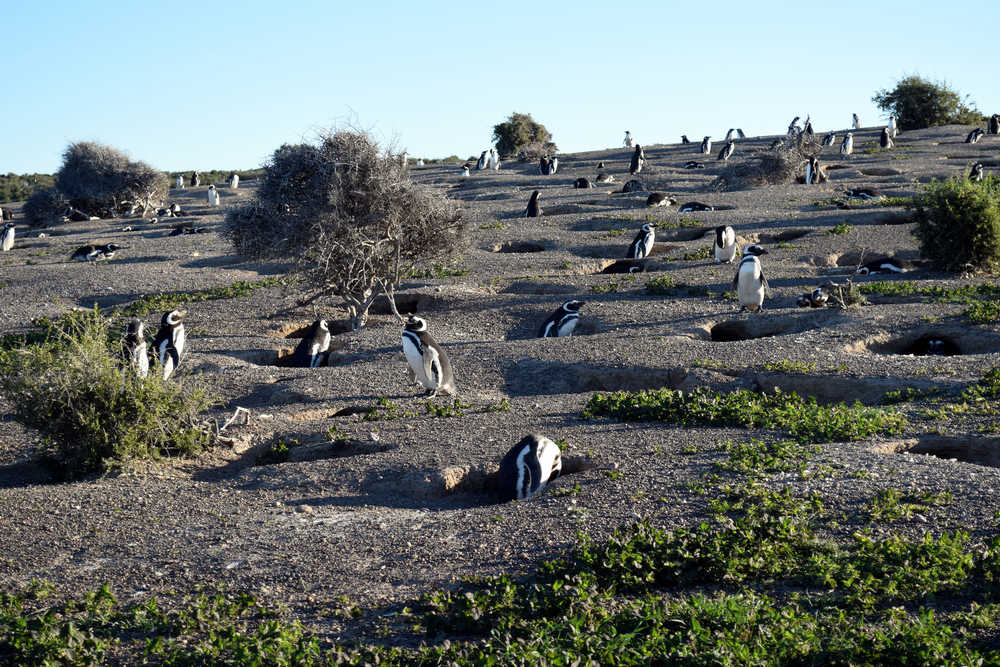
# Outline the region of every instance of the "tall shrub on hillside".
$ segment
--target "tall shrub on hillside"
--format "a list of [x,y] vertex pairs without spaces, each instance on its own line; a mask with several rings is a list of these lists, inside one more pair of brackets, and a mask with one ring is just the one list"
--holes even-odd
[[514,156],[526,148],[535,148],[527,158],[537,157],[534,152],[555,153],[558,147],[552,142],[552,135],[544,126],[534,121],[530,114],[522,114],[514,112],[503,122],[494,127],[493,140],[497,150],[503,158]]
[[977,124],[983,121],[982,115],[974,106],[943,82],[934,83],[915,74],[901,79],[892,90],[879,90],[871,100],[881,109],[895,116],[900,130],[910,130],[949,124]]
[[22,214],[31,226],[44,226],[56,221],[67,212],[70,203],[56,187],[51,187],[37,190],[27,199],[22,209]]
[[141,209],[143,215],[156,206],[168,190],[167,176],[143,162],[133,161],[124,153],[112,147],[94,142],[78,142],[69,145],[63,155],[63,163],[55,178],[55,186],[69,201],[72,206],[89,214],[101,216],[133,215]]
[[344,299],[354,329],[363,327],[371,304],[382,291],[390,291],[417,263],[450,254],[464,237],[465,227],[456,206],[439,192],[412,183],[397,154],[382,151],[371,137],[364,132],[339,131],[322,136],[320,144],[285,145],[276,150],[265,167],[265,175],[254,202],[229,211],[224,232],[238,252],[259,259],[291,259],[313,298],[331,294]]
[[916,226],[914,233],[920,241],[922,254],[939,268],[950,271],[981,270],[994,272],[1000,270],[1000,179],[992,175],[980,182],[958,179],[932,183],[911,205]]

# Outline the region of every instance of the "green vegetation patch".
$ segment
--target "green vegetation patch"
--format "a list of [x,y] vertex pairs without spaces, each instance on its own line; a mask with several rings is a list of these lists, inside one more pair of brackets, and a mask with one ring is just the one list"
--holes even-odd
[[125,307],[120,311],[122,315],[142,317],[155,312],[167,312],[189,303],[199,302],[222,299],[241,298],[249,296],[256,290],[288,284],[288,279],[281,277],[272,277],[257,281],[237,281],[231,284],[210,289],[146,295]]

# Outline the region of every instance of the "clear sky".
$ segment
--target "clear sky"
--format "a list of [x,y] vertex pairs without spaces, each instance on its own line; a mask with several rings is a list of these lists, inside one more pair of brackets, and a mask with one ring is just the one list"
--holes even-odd
[[845,128],[855,111],[866,126],[885,121],[871,101],[872,94],[913,73],[949,84],[988,114],[1000,111],[995,22],[965,5],[839,1],[835,3],[721,2],[704,3],[551,1],[434,3],[369,1],[105,2],[0,0],[0,49],[7,64],[0,90],[0,173],[55,172],[68,142],[92,140],[110,144],[162,170],[257,168],[279,145],[314,139],[318,130],[348,122],[418,157],[473,156],[490,146],[492,127],[514,111],[529,113],[551,131],[561,151],[573,152],[621,145],[625,128],[641,143],[677,142],[680,136],[721,138],[729,127],[740,126],[750,135],[782,133],[793,116],[811,114],[816,131]]

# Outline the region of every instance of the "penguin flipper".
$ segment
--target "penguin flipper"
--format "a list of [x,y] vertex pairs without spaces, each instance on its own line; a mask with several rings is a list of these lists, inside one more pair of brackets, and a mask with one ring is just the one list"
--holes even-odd
[[732,282],[732,288],[734,291],[737,290],[738,286],[739,278],[739,272],[738,270]]
[[430,346],[426,346],[423,358],[423,369],[425,377],[435,386],[433,388],[427,387],[436,392],[442,381],[440,370],[441,367],[437,350]]

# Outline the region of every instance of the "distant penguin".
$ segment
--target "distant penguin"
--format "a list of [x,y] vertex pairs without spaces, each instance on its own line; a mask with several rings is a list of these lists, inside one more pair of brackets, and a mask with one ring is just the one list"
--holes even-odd
[[610,183],[614,183],[615,179],[614,175],[610,175],[605,173],[598,173],[595,178],[596,183],[605,184]]
[[811,137],[815,134],[810,120],[807,118],[803,128],[802,133],[804,136]]
[[841,145],[840,150],[841,155],[848,156],[853,153],[853,146],[854,142],[852,133],[848,132],[845,137]]
[[314,368],[321,366],[326,362],[331,340],[331,334],[326,319],[318,319],[310,325],[304,336],[293,352],[290,365],[295,367]]
[[229,178],[229,185],[230,189],[238,189],[240,178],[238,173],[232,172]]
[[482,170],[486,169],[488,161],[487,152],[486,150],[483,150],[476,164],[476,170]]
[[198,171],[193,171],[190,178],[190,187],[196,187],[200,186],[200,175]]
[[895,258],[885,257],[867,262],[859,267],[856,272],[861,275],[871,275],[891,273],[902,273],[906,271],[904,264]]
[[179,224],[174,227],[168,236],[176,236],[202,233],[206,231],[206,227],[199,227],[189,224]]
[[641,145],[636,145],[630,161],[629,172],[633,175],[641,171],[645,157]]
[[994,114],[989,118],[988,129],[988,133],[992,135],[1000,135],[1000,114]]
[[854,130],[861,130],[861,122],[857,114],[853,112],[852,117],[852,126]]
[[644,223],[629,247],[626,258],[631,259],[643,259],[649,255],[653,248],[655,243],[655,229],[656,225],[653,223]]
[[718,154],[717,160],[722,161],[727,161],[731,157],[734,152],[735,148],[735,141],[729,141]]
[[831,132],[824,136],[822,142],[822,146],[833,146],[836,141],[836,134]]
[[965,143],[970,144],[975,144],[979,142],[982,137],[985,133],[982,128],[976,128],[970,132],[965,141]]
[[909,353],[918,356],[952,356],[962,354],[959,346],[950,338],[933,334],[927,334],[917,339],[909,348]]
[[632,179],[627,182],[623,185],[621,192],[624,193],[639,192],[643,192],[645,189],[641,181],[637,179]]
[[761,246],[754,244],[744,249],[741,261],[732,285],[741,305],[741,310],[763,311],[763,302],[768,284],[763,274],[759,256],[767,253]]
[[597,170],[600,170],[605,169],[605,163],[602,161],[600,161],[597,166]]
[[4,223],[2,238],[0,236],[0,249],[4,252],[11,250],[14,244],[16,231],[15,230],[15,225],[10,222]]
[[462,166],[462,176],[465,177],[469,177],[470,175],[470,165],[467,164]]
[[883,127],[880,137],[880,148],[884,150],[892,149],[894,145],[891,135],[891,133],[888,127]]
[[845,195],[851,199],[857,199],[865,201],[873,201],[886,199],[886,196],[880,191],[873,187],[857,187],[845,189]]
[[714,211],[714,207],[697,201],[690,202],[687,202],[681,205],[678,211],[682,213],[689,212],[701,212]]
[[147,353],[147,346],[144,336],[144,323],[138,318],[133,317],[128,323],[122,349],[122,355],[124,366],[132,368],[138,377],[147,378],[149,370],[149,361]]
[[745,133],[744,132],[741,128],[737,128],[737,135],[739,139],[745,139],[746,137]]
[[710,136],[706,136],[702,139],[700,150],[702,154],[708,155],[711,153],[712,143]]
[[524,500],[539,494],[544,490],[548,483],[557,478],[561,471],[561,453],[557,444],[544,436],[532,434],[525,437],[504,456],[500,463],[498,478],[498,500],[502,503],[517,500]]
[[538,202],[540,191],[535,190],[530,197],[525,213],[525,217],[538,217],[542,215],[542,210]]
[[683,167],[685,169],[704,169],[705,165],[699,162],[691,160],[686,162]]
[[9,207],[5,208],[0,207],[0,221],[8,222],[13,220],[13,211]]
[[681,144],[682,144],[686,145],[691,143],[687,136],[688,135],[681,135]]
[[500,162],[498,154],[495,148],[491,148],[489,152],[488,160],[488,164],[489,168],[495,171],[499,170],[500,166]]
[[800,116],[796,116],[789,124],[787,130],[787,135],[793,136],[799,134],[800,130],[798,123]]
[[544,175],[550,175],[550,158],[546,155],[542,155],[539,160],[539,174]]
[[182,210],[180,204],[174,202],[169,208],[172,214],[176,217],[180,215]]
[[549,162],[549,169],[548,174],[552,175],[557,173],[558,169],[559,162],[557,157],[553,156]]
[[[984,165],[980,162],[978,162],[973,165],[969,174],[969,180],[976,182],[980,182],[984,180]],[[7,249],[5,239],[4,249]]]
[[182,174],[178,174],[176,178],[176,188],[179,189],[185,189],[184,178]]
[[593,187],[593,185],[588,178],[581,177],[574,180],[574,189],[589,189]]
[[207,198],[209,206],[217,206],[219,203],[219,195],[214,185],[210,185],[207,192]]
[[713,244],[715,263],[732,263],[735,259],[739,249],[736,240],[734,229],[729,225],[715,227],[715,239]]
[[896,117],[890,114],[888,121],[888,127],[891,137],[896,138],[898,135],[898,126]]
[[543,322],[538,332],[538,337],[570,337],[578,323],[580,308],[586,303],[578,300],[571,300],[564,303]]
[[448,356],[436,341],[429,335],[427,323],[423,318],[411,315],[407,320],[402,335],[402,345],[409,367],[409,375],[411,382],[419,382],[427,391],[430,396],[436,396],[439,391],[453,396],[456,391],[453,374]]
[[633,140],[629,130],[625,130],[624,147],[631,148],[633,145]]
[[675,198],[664,193],[660,192],[653,192],[647,197],[646,204],[649,207],[659,207],[670,206],[677,203]]
[[186,311],[171,310],[163,314],[160,327],[153,342],[153,347],[161,366],[163,379],[166,380],[177,368],[184,351],[186,338],[184,325],[182,319],[186,315]]
[[733,141],[735,138],[735,132],[736,132],[735,128],[730,128],[727,132],[724,139],[726,142]]
[[74,251],[71,256],[71,260],[80,261],[99,261],[112,259],[121,247],[114,243],[108,243],[101,245],[84,245]]

